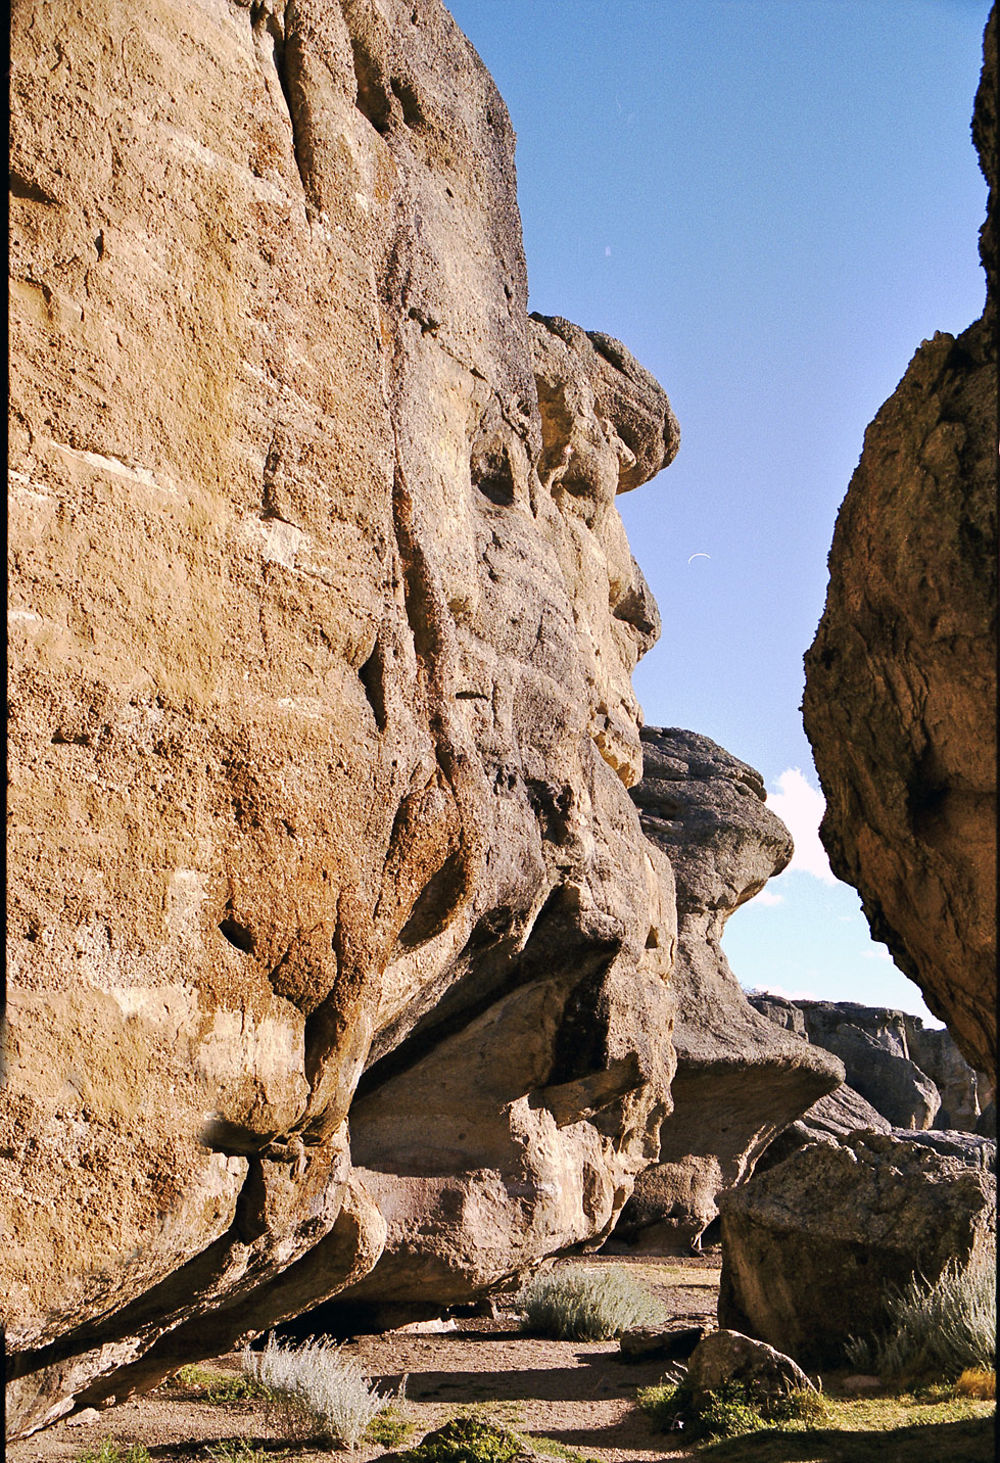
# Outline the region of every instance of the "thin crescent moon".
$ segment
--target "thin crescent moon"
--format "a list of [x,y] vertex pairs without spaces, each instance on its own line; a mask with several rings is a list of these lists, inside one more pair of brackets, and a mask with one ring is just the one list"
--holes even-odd
[[690,564],[695,558],[702,557],[710,560],[711,556],[705,553],[698,552],[691,555],[687,562]]

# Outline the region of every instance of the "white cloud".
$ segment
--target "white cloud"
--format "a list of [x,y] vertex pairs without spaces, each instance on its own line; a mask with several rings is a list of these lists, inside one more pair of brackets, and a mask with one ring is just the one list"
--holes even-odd
[[796,848],[788,870],[807,873],[829,885],[837,883],[819,836],[819,825],[825,809],[825,802],[821,793],[810,784],[800,769],[790,768],[782,772],[778,779],[778,791],[767,793],[767,806],[789,827]]
[[893,963],[891,954],[885,945],[875,945],[871,949],[863,951],[863,958]]
[[765,888],[756,895],[754,897],[755,902],[761,905],[770,906],[780,905],[784,903],[784,896],[780,894],[772,892]]

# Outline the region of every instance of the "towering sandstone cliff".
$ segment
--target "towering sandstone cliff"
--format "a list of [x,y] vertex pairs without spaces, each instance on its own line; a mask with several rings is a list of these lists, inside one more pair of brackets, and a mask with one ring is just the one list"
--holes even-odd
[[671,460],[678,432],[665,395],[617,342],[558,321],[528,321],[509,120],[489,76],[438,0],[94,0],[18,0],[13,23],[9,1001],[2,1139],[3,1291],[16,1431],[126,1392],[357,1283],[407,1217],[405,1192],[384,1177],[401,1166],[452,1227],[448,1246],[425,1240],[419,1262],[465,1294],[610,1227],[648,1157],[670,1099],[668,980],[675,938],[669,866],[644,839],[628,792],[642,760],[630,674],[658,624],[613,503]]
[[867,431],[863,453],[838,519],[830,560],[830,584],[824,616],[806,660],[805,722],[828,805],[821,833],[836,874],[858,888],[874,936],[888,945],[899,967],[920,985],[930,1009],[947,1023],[969,1064],[996,1077],[996,460],[997,444],[996,241],[996,10],[987,25],[983,77],[976,99],[973,134],[991,190],[980,250],[988,282],[984,316],[957,338],[940,333],[920,346],[898,388]]

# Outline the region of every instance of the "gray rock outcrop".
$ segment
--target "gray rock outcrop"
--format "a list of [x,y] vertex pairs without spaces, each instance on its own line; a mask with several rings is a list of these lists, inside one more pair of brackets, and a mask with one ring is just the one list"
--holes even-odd
[[957,338],[941,333],[920,345],[894,395],[884,404],[865,434],[864,450],[838,517],[829,563],[830,581],[824,614],[807,658],[803,716],[827,804],[821,832],[835,874],[858,889],[873,935],[888,946],[899,968],[919,985],[930,1010],[947,1023],[968,1063],[996,1079],[996,618],[997,594],[996,470],[997,331],[996,309],[996,8],[985,29],[983,75],[975,103],[973,135],[990,191],[980,248],[988,286],[984,316]]
[[793,847],[786,827],[767,809],[761,776],[706,737],[688,731],[647,727],[641,732],[645,754],[643,779],[632,791],[648,839],[669,858],[676,885],[678,944],[673,981],[675,1072],[672,1087],[673,1111],[660,1125],[660,1160],[641,1174],[616,1230],[616,1239],[653,1247],[687,1249],[715,1217],[717,1193],[745,1180],[773,1137],[843,1079],[841,1062],[782,1030],[755,1011],[740,988],[720,945],[726,923],[731,914],[787,865]]
[[751,993],[751,1004],[775,1023],[838,1055],[845,1064],[847,1084],[887,1121],[889,1126],[920,1130],[930,1128],[976,1131],[982,1106],[992,1098],[992,1085],[985,1073],[976,1073],[967,1063],[947,1029],[927,1029],[920,1018],[909,1013],[857,1003],[801,1000],[794,1002],[765,993]]
[[720,1197],[723,1261],[719,1306],[719,1325],[750,1334],[791,1355],[805,1368],[838,1365],[848,1337],[875,1334],[885,1322],[885,1286],[906,1283],[915,1273],[933,1282],[948,1263],[985,1260],[996,1244],[996,1144],[973,1135],[898,1132],[854,1133],[838,1144],[816,1143],[800,1148],[781,1163]]
[[665,394],[616,340],[557,321],[529,321],[509,118],[490,76],[439,0],[97,2],[15,7],[12,37],[8,1031],[0,1152],[9,1421],[18,1433],[131,1392],[351,1287],[380,1260],[464,1298],[550,1253],[606,1234],[655,1146],[672,1070],[668,982],[675,938],[670,868],[644,837],[627,789],[640,775],[638,716],[629,677],[659,626],[613,501],[670,462],[678,431]]

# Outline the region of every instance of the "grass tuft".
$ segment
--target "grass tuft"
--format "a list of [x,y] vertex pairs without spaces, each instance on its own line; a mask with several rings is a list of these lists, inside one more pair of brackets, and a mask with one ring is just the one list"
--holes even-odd
[[959,1397],[969,1397],[981,1400],[996,1400],[996,1381],[995,1370],[988,1370],[977,1368],[968,1368],[963,1371],[954,1384],[954,1396]]
[[244,1438],[217,1441],[219,1442],[206,1446],[205,1453],[215,1463],[274,1463],[275,1458],[283,1458],[284,1454],[267,1453],[262,1447],[256,1447]]
[[151,1463],[149,1451],[143,1444],[134,1443],[126,1447],[114,1439],[106,1438],[101,1440],[95,1449],[88,1449],[78,1455],[77,1463]]
[[398,1416],[390,1407],[379,1413],[369,1424],[364,1436],[365,1442],[385,1447],[392,1447],[406,1441],[416,1430],[417,1425]]
[[666,1432],[683,1426],[684,1415],[690,1405],[690,1394],[678,1384],[668,1382],[637,1389],[637,1406],[650,1421],[656,1431]]
[[634,1327],[657,1325],[666,1319],[666,1309],[621,1267],[602,1270],[565,1270],[537,1277],[527,1285],[518,1298],[524,1331],[563,1340],[592,1341],[611,1339]]
[[885,1298],[890,1323],[882,1335],[866,1338],[852,1338],[844,1348],[849,1361],[860,1370],[877,1372],[881,1377],[893,1379],[939,1376],[955,1380],[965,1369],[995,1370],[996,1342],[995,1256],[984,1254],[964,1266],[952,1260],[934,1283],[915,1276],[903,1287],[890,1287]]

